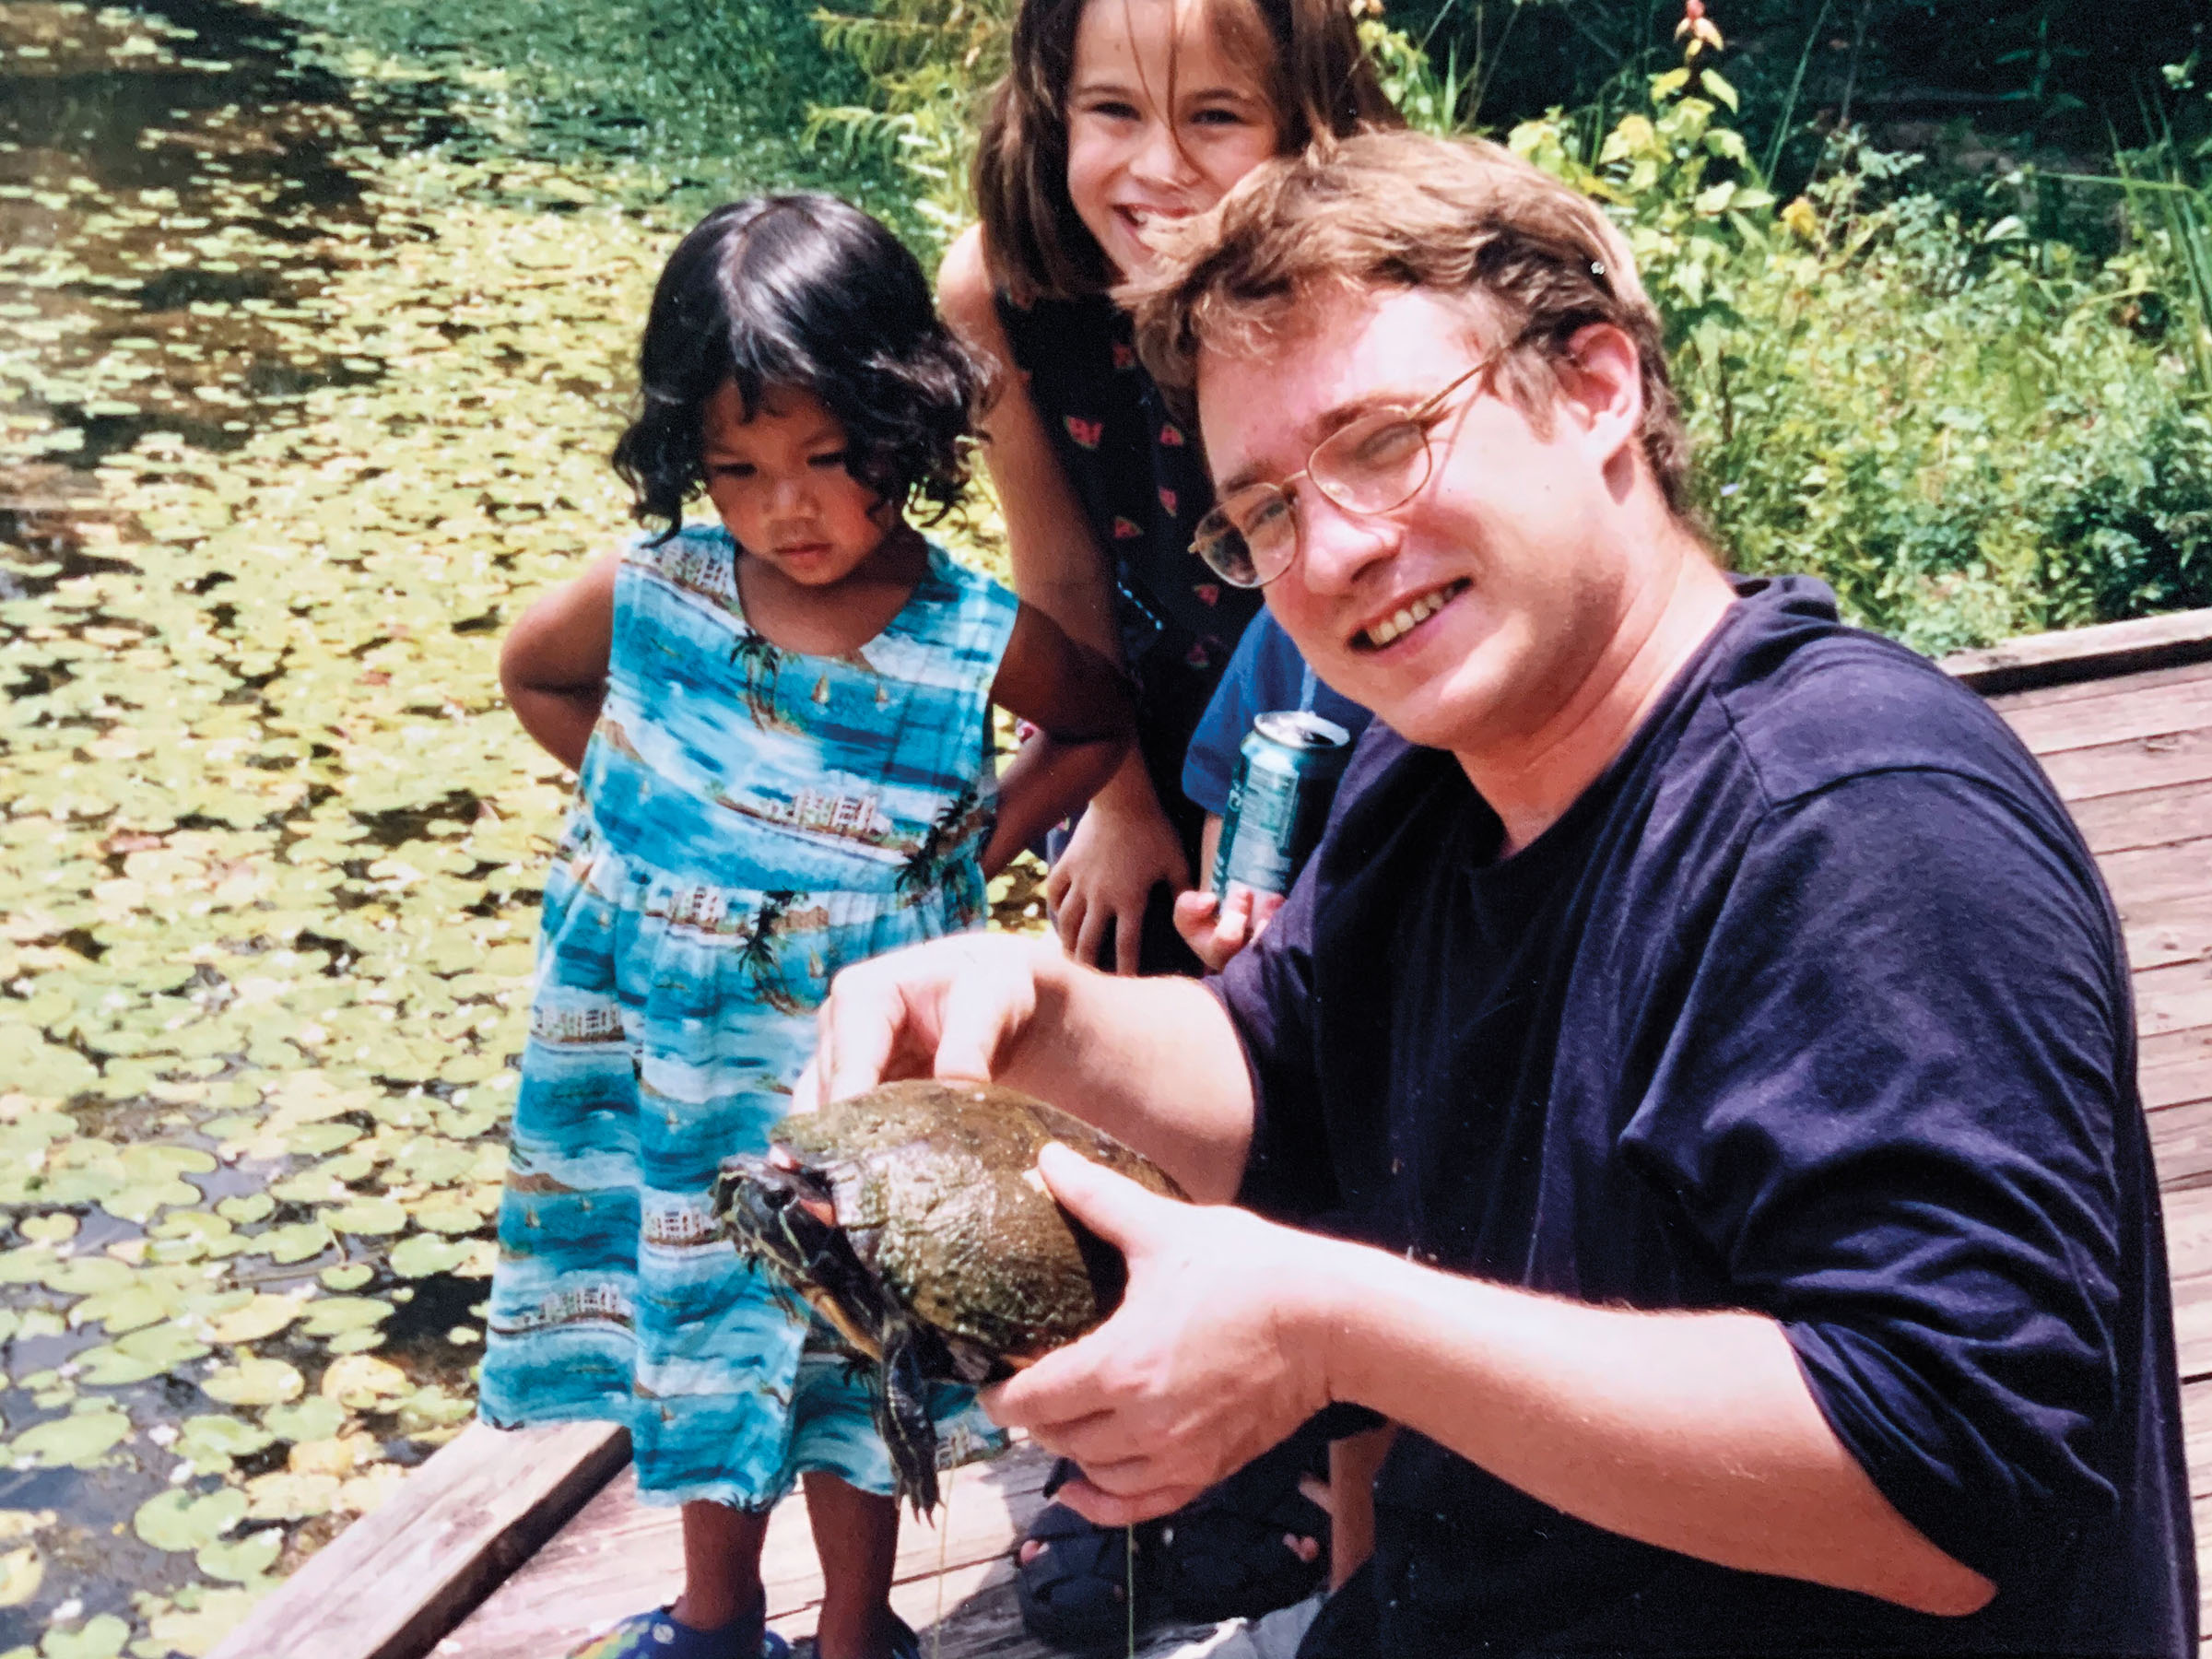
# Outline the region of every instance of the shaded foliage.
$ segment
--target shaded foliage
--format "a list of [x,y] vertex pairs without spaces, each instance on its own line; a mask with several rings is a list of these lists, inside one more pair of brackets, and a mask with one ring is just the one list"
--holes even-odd
[[[2212,12],[2208,0],[2020,0],[2020,4],[1970,6],[1948,0],[1712,0],[1712,14],[1731,42],[1730,77],[1743,94],[1742,130],[1756,153],[1777,162],[1768,170],[1794,190],[1811,174],[1825,134],[1860,123],[1891,144],[1956,123],[1994,136],[2099,154],[2117,131],[2127,144],[2149,138],[2140,98],[2164,66],[2196,52]],[[1666,0],[1391,0],[1390,18],[1441,61],[1449,56],[1486,88],[1478,117],[1501,128],[1550,109],[1635,100],[1643,76],[1672,65],[1678,5]]]

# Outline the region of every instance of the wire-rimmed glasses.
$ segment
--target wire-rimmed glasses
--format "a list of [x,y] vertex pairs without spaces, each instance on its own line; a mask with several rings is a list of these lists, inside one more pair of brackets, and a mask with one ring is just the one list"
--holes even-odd
[[1433,466],[1430,435],[1446,399],[1466,382],[1492,369],[1519,341],[1489,352],[1415,408],[1385,406],[1365,412],[1321,439],[1310,452],[1305,468],[1278,483],[1255,483],[1220,500],[1196,525],[1191,548],[1228,582],[1241,587],[1258,587],[1279,577],[1294,559],[1299,540],[1291,490],[1303,478],[1340,509],[1356,513],[1382,513],[1405,503],[1425,485]]

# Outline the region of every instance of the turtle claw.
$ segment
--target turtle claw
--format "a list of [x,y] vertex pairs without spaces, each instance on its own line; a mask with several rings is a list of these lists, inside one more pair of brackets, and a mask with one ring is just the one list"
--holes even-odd
[[937,1477],[937,1436],[928,1407],[930,1386],[922,1368],[920,1347],[908,1331],[891,1333],[885,1344],[875,1406],[876,1424],[889,1454],[898,1496],[907,1501],[919,1520],[934,1512],[939,1501]]

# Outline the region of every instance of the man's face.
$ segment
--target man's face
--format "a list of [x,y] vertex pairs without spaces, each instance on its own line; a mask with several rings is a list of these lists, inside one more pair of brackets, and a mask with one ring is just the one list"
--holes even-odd
[[[1426,483],[1406,503],[1378,516],[1345,512],[1301,478],[1292,488],[1300,547],[1291,566],[1265,588],[1268,605],[1321,678],[1415,742],[1468,756],[1507,753],[1543,729],[1589,676],[1622,620],[1632,571],[1605,531],[1620,477],[1618,431],[1583,418],[1571,397],[1558,399],[1541,433],[1490,374],[1451,395],[1429,434],[1434,464]],[[1496,343],[1467,307],[1418,289],[1382,291],[1364,307],[1332,300],[1309,305],[1303,321],[1249,358],[1201,353],[1197,394],[1206,453],[1222,494],[1255,481],[1280,482],[1303,469],[1315,441],[1376,405],[1418,406]]]

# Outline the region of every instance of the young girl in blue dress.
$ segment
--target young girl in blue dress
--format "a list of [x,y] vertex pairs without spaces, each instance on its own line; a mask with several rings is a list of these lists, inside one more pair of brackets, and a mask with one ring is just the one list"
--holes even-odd
[[[658,283],[641,353],[642,410],[614,455],[653,533],[603,557],[525,613],[505,642],[500,673],[512,708],[535,738],[579,772],[576,797],[547,880],[540,956],[500,1232],[480,1401],[495,1424],[610,1419],[629,1429],[641,1497],[683,1507],[686,1587],[670,1607],[638,1614],[578,1651],[593,1659],[747,1659],[782,1645],[764,1631],[759,1556],[769,1508],[802,1478],[827,1585],[817,1638],[821,1659],[879,1659],[914,1647],[887,1603],[899,1523],[887,1453],[872,1427],[867,1382],[720,1233],[709,1197],[722,1159],[761,1149],[813,1045],[813,1011],[843,964],[983,922],[986,877],[1096,790],[1120,762],[1133,717],[1118,670],[994,582],[961,567],[906,522],[910,506],[950,507],[961,492],[980,374],[939,321],[916,261],[873,218],[829,197],[794,194],[718,208],[685,237]],[[962,1392],[933,1403],[955,1456],[992,1432]],[[994,780],[990,729],[994,702],[1040,728]],[[719,523],[684,526],[684,503],[703,488]]]

